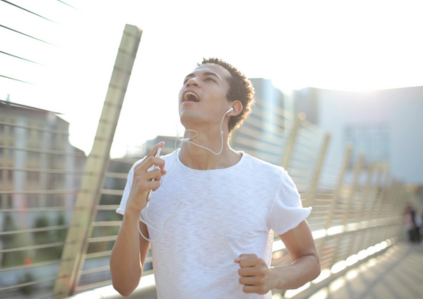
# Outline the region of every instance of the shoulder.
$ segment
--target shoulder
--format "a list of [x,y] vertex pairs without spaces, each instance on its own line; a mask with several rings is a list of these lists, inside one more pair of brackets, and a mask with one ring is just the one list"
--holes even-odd
[[246,153],[243,153],[244,157],[244,166],[253,170],[254,170],[255,173],[269,175],[277,177],[282,177],[280,176],[286,177],[287,173],[283,167],[276,165],[270,163],[257,158],[250,155]]

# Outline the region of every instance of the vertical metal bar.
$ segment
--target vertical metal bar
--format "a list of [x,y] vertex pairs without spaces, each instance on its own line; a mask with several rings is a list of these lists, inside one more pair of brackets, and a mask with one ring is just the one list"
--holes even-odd
[[[339,197],[344,180],[345,174],[349,165],[352,151],[352,146],[347,146],[345,152],[344,160],[341,169],[337,182],[333,195],[331,206],[325,223],[325,229],[327,232],[327,229],[331,227],[331,225],[334,213],[339,200]],[[321,256],[322,251],[325,244],[329,236],[327,234],[326,236],[320,239],[317,248],[319,256]]]
[[365,229],[361,229],[361,235],[359,240],[357,249],[360,250],[364,249],[363,246],[365,244],[365,240],[368,233],[369,229],[370,222],[374,206],[376,197],[377,195],[380,182],[382,175],[382,171],[380,167],[376,167],[377,171],[377,175],[376,182],[370,195],[369,206],[369,207],[366,212],[365,220],[367,224],[367,226]]
[[385,174],[384,181],[381,185],[380,188],[381,190],[379,195],[376,199],[377,204],[374,212],[375,212],[373,217],[373,222],[376,222],[376,225],[372,228],[370,238],[370,242],[369,246],[373,246],[372,245],[377,243],[380,242],[375,240],[379,240],[378,235],[382,232],[383,228],[382,226],[377,225],[381,220],[381,216],[383,215],[383,209],[387,192],[390,185],[387,184],[387,181],[389,181],[389,174],[387,169],[383,167],[382,168]]
[[142,30],[132,25],[126,25],[123,34],[111,78],[91,153],[88,157],[86,164],[84,176],[82,178],[80,192],[77,197],[76,206],[72,221],[72,226],[67,235],[66,244],[63,251],[58,277],[66,277],[57,280],[54,289],[54,294],[58,294],[53,298],[64,298],[72,294],[77,286],[79,274],[83,260],[80,259],[85,253],[87,246],[87,241],[90,236],[91,229],[90,227],[96,212],[96,207],[100,197],[100,191],[102,187],[106,170],[108,166],[110,151],[121,109],[141,37]]
[[351,209],[356,189],[358,184],[359,178],[362,169],[364,157],[360,156],[357,164],[354,171],[354,175],[353,180],[350,191],[347,201],[347,206],[346,210],[343,215],[342,221],[342,225],[344,228],[344,233],[342,233],[338,234],[334,251],[331,262],[331,266],[332,265],[336,262],[336,257],[337,257],[342,238],[344,237],[344,235],[348,234],[345,229],[345,228],[347,224]]
[[304,118],[304,114],[298,114],[298,115],[294,117],[294,122],[285,145],[285,147],[283,153],[281,162],[281,166],[286,169],[288,169],[289,163],[295,146],[295,142],[298,134],[298,132],[301,122]]
[[[371,187],[372,180],[374,172],[374,168],[371,164],[368,169],[367,178],[365,186],[362,194],[361,195],[360,204],[357,214],[356,212],[355,222],[359,225],[363,219],[364,213],[362,212],[366,209],[365,208]],[[358,235],[362,233],[361,228],[359,229],[361,230],[356,231],[350,236],[347,256],[351,256],[350,255],[357,252],[354,247],[355,241]],[[360,250],[359,246],[357,250]],[[364,157],[363,160],[364,162]]]
[[318,186],[320,177],[327,151],[331,136],[329,133],[326,133],[320,149],[317,162],[314,170],[313,175],[311,182],[309,191],[307,195],[307,205],[311,207],[313,203],[316,196]]

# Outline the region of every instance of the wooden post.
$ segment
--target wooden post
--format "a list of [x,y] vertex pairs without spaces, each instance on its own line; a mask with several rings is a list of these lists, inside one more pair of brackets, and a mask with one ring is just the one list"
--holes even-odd
[[[346,210],[343,215],[342,222],[343,227],[345,228],[348,221],[348,218],[350,214],[352,204],[357,186],[359,181],[359,177],[362,169],[364,159],[363,156],[360,156],[357,164],[354,171],[354,175],[353,180],[350,191],[347,201],[347,206]],[[341,233],[337,235],[336,242],[334,253],[332,257],[332,260],[330,264],[333,265],[336,261],[336,257],[337,257],[342,238],[348,233],[344,229],[345,233],[343,234]],[[351,233],[350,236],[351,238]]]
[[295,115],[294,120],[293,127],[292,127],[285,145],[282,158],[281,165],[284,169],[288,169],[289,163],[295,146],[295,142],[298,134],[298,132],[301,122],[304,118],[304,114],[300,114],[296,116]]
[[111,78],[92,149],[86,161],[85,172],[82,178],[80,190],[76,203],[72,221],[72,225],[68,232],[65,246],[63,250],[61,263],[58,274],[59,279],[56,282],[54,289],[53,298],[65,298],[72,294],[77,284],[78,271],[81,267],[81,257],[85,252],[90,231],[90,226],[96,211],[96,207],[100,198],[100,191],[102,187],[110,156],[110,151],[121,109],[140,41],[142,32],[139,28],[131,25],[126,25],[123,34]]
[[365,240],[367,233],[369,230],[369,226],[373,210],[375,203],[378,190],[380,184],[380,180],[382,176],[382,171],[380,167],[376,167],[377,169],[377,178],[372,191],[370,195],[370,200],[369,202],[370,206],[366,212],[365,220],[367,224],[366,228],[360,230],[361,234],[358,244],[358,250],[360,250],[364,249],[363,246],[365,244]]
[[[325,230],[326,230],[331,227],[332,220],[336,207],[338,203],[339,197],[344,180],[345,174],[349,165],[352,151],[352,146],[347,146],[345,152],[344,160],[342,166],[337,182],[333,195],[332,203],[325,224]],[[328,237],[326,234],[326,236],[320,239],[317,248],[319,256],[321,256],[322,251]]]
[[[364,214],[363,212],[365,209],[371,186],[374,172],[374,167],[370,165],[368,168],[367,178],[365,186],[362,194],[361,195],[360,204],[357,214],[356,212],[355,223],[359,226],[361,222],[364,218]],[[352,233],[349,240],[348,251],[347,257],[357,252],[354,247],[355,241],[358,235],[361,234],[361,228],[359,228],[359,230]],[[364,158],[363,156],[363,160],[364,162]],[[360,250],[360,248],[357,249]]]
[[318,158],[317,163],[314,170],[312,179],[307,197],[308,202],[307,203],[308,206],[312,206],[313,203],[316,196],[318,186],[320,177],[326,155],[327,150],[331,136],[329,133],[325,133],[324,139],[320,149]]

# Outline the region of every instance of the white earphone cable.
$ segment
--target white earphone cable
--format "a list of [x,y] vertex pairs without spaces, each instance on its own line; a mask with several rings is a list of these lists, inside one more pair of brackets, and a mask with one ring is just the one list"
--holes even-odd
[[[144,239],[151,241],[159,240],[162,236],[165,228],[168,221],[175,216],[180,214],[189,208],[188,207],[184,209],[179,213],[175,214],[179,209],[183,203],[187,204],[166,188],[163,185],[166,175],[161,177],[161,182],[160,186],[175,198],[176,200],[170,202],[164,206],[160,212],[158,222],[152,221],[148,216],[148,209],[149,203],[146,204],[145,211],[146,221],[139,219],[139,221],[143,222],[149,227],[156,231],[161,232],[158,238],[153,240],[146,237],[144,235],[141,231],[138,224],[138,230]],[[224,119],[227,113],[233,111],[233,108],[230,108],[224,115],[220,125],[221,147],[220,151],[217,153],[210,149],[204,146],[195,143],[189,140],[198,136],[198,132],[195,130],[187,129],[185,132],[191,131],[196,133],[196,135],[191,137],[179,139],[178,126],[177,127],[177,138],[175,141],[175,160],[171,167],[167,172],[167,175],[177,162],[179,153],[177,151],[177,140],[183,142],[187,142],[210,151],[211,152],[216,155],[220,155],[223,150],[223,134],[222,127]],[[166,219],[162,226],[161,220],[162,214],[165,208],[178,200],[180,203],[176,208],[170,217]],[[148,222],[160,225],[160,230],[156,228]]]

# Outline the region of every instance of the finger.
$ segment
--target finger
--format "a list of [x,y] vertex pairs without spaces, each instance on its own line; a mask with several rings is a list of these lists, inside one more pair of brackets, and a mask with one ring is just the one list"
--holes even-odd
[[156,180],[158,181],[150,181],[146,183],[146,187],[151,190],[154,191],[156,191],[160,186],[160,180]]
[[239,276],[244,277],[249,277],[258,276],[260,275],[257,270],[259,270],[255,267],[247,267],[245,268],[240,268],[238,271]]
[[137,174],[137,179],[139,179],[149,181],[153,179],[155,180],[159,180],[160,182],[162,175],[162,173],[160,169],[156,169],[149,171],[149,172],[138,175]]
[[164,143],[163,141],[155,145],[148,155],[146,156],[146,160],[149,157],[155,156],[157,152],[158,148],[162,148],[164,146],[165,142]]
[[257,258],[257,255],[255,254],[240,254],[242,255],[238,255],[240,256],[233,261],[237,263],[244,259],[253,258]]
[[239,262],[239,266],[242,268],[247,267],[254,267],[258,265],[259,265],[259,259],[255,258],[251,258],[249,259],[244,259]]
[[261,292],[261,288],[257,286],[249,286],[247,285],[243,287],[243,292],[246,293],[255,293],[260,294]]
[[141,173],[146,173],[150,167],[151,168],[154,165],[159,167],[160,169],[164,170],[165,162],[165,160],[159,157],[147,157],[143,162],[136,166],[135,171],[134,171],[136,175],[143,174]]
[[260,281],[260,279],[256,277],[240,277],[239,279],[239,283],[245,285],[258,285]]

